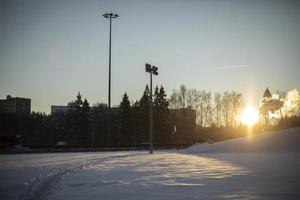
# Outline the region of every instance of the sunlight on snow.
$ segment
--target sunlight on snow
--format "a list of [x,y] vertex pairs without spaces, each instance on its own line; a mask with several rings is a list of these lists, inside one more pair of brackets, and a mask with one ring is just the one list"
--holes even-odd
[[[143,185],[156,184],[172,186],[198,186],[204,185],[204,179],[223,179],[229,177],[242,175],[246,175],[250,172],[243,167],[232,164],[228,162],[204,157],[171,153],[167,156],[163,154],[158,153],[153,156],[148,155],[142,156],[134,156],[119,160],[111,160],[107,162],[91,166],[88,170],[104,171],[108,172],[117,169],[127,168],[133,173],[139,174],[136,176],[132,176],[132,180],[127,180],[129,184],[135,182]],[[120,179],[125,175],[120,174]]]

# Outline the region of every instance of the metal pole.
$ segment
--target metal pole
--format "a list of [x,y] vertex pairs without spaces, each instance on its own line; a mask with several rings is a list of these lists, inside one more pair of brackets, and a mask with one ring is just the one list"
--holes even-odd
[[109,19],[110,28],[109,37],[109,77],[108,94],[108,107],[107,111],[108,119],[108,130],[107,141],[108,143],[111,142],[111,47],[112,23],[112,19],[119,17],[119,15],[115,13],[106,13],[102,15],[104,17],[108,19]]
[[109,84],[108,99],[108,105],[110,111],[111,105],[111,37],[112,27],[111,22],[112,24],[112,20],[111,18],[109,19],[110,23],[110,30],[109,45]]
[[150,109],[150,121],[149,126],[150,124],[149,131],[150,129],[149,135],[149,139],[150,145],[149,150],[149,154],[153,154],[153,108],[152,93],[152,72],[150,72],[150,107],[149,105]]
[[112,142],[110,141],[111,139],[111,40],[112,24],[112,18],[109,18],[110,25],[110,29],[109,44],[109,80],[108,97],[108,142]]

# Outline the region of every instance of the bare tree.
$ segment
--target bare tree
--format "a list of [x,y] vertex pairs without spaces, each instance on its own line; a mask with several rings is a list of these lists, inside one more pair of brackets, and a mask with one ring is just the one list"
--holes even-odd
[[197,123],[201,125],[199,126],[210,126],[212,123],[212,113],[211,96],[211,92],[204,91],[199,91],[195,89],[191,89],[186,91],[186,105],[191,107],[191,108],[196,110],[197,119]]
[[170,97],[169,102],[169,108],[172,109],[176,109],[180,108],[180,103],[178,102],[180,102],[179,98],[180,100],[179,93],[175,90],[174,89]]
[[210,114],[211,115],[212,106],[211,105],[211,92],[207,92],[203,90],[202,92],[201,99],[201,103],[202,117],[202,126],[206,127],[211,125],[212,123],[211,118]]
[[222,104],[222,112],[224,123],[225,126],[230,127],[236,127],[239,115],[242,109],[243,104],[242,95],[239,93],[232,91],[234,92],[229,92],[227,91],[223,93]]
[[221,124],[221,116],[220,118],[221,114],[222,98],[221,94],[219,93],[215,93],[214,96],[215,109],[216,113],[215,118],[216,119],[215,123],[218,128]]
[[182,107],[186,107],[186,94],[187,90],[185,85],[182,84],[180,87],[180,90],[179,91],[181,99]]
[[170,103],[169,107],[175,109],[189,107],[196,110],[196,117],[197,123],[202,127],[210,127],[214,123],[217,127],[222,125],[230,127],[236,127],[238,122],[238,117],[241,111],[243,105],[242,96],[240,93],[227,91],[223,93],[223,97],[221,94],[217,93],[214,94],[214,108],[213,105],[212,93],[209,91],[193,89],[188,89],[182,84],[178,90],[174,90],[170,97],[169,101]]
[[172,109],[185,108],[186,106],[186,95],[187,91],[186,86],[182,84],[179,89],[180,90],[173,90],[173,91],[170,97],[169,102],[170,103],[169,107]]

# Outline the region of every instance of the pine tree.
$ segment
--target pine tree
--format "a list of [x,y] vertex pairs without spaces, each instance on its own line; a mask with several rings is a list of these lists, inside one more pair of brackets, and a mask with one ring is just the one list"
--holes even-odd
[[155,122],[154,126],[155,130],[155,140],[160,143],[167,143],[168,141],[168,136],[171,131],[170,119],[170,115],[168,107],[169,104],[166,98],[166,94],[164,89],[162,85],[158,91],[158,86],[155,92],[155,101],[154,99],[155,105],[155,110],[154,117]]
[[89,114],[89,109],[90,109],[88,101],[85,99],[83,103],[82,98],[82,97],[79,91],[77,97],[76,95],[76,100],[74,101],[74,105],[75,109],[68,113],[66,120],[67,120],[67,126],[69,131],[68,142],[74,145],[80,145],[80,146],[84,145],[88,145],[90,144],[89,129],[89,118],[88,120]]
[[160,110],[159,112],[160,102],[159,89],[157,85],[156,85],[154,93],[154,125],[153,123],[154,131],[154,143],[161,143],[161,136],[159,132],[161,131],[159,131],[160,117]]
[[161,86],[159,92],[159,96],[158,94],[159,98],[159,106],[160,110],[163,110],[164,112],[168,111],[169,102],[168,102],[166,98],[167,96],[163,87],[164,86]]
[[148,85],[146,85],[143,95],[136,105],[137,107],[138,105],[137,109],[134,105],[135,115],[134,113],[135,129],[135,136],[137,140],[138,143],[142,143],[147,142],[149,137],[148,138],[149,126],[149,112],[150,94]]
[[158,86],[155,87],[154,96],[154,110],[156,110],[159,106],[159,90]]
[[88,113],[90,111],[90,107],[88,102],[87,99],[85,99],[82,105],[83,112]]
[[124,94],[119,108],[120,110],[121,131],[122,137],[121,135],[122,143],[127,143],[127,144],[133,141],[133,137],[132,134],[130,134],[132,131],[132,109],[130,103],[129,98],[126,92]]
[[96,145],[100,145],[106,144],[107,140],[107,130],[108,126],[107,111],[107,105],[103,103],[97,103],[93,105],[93,109],[90,112],[89,119],[90,117],[90,124],[91,132],[93,139],[92,143],[93,142]]
[[126,92],[125,93],[123,96],[122,101],[120,104],[120,112],[123,113],[127,113],[131,112],[131,107],[130,103],[129,98]]
[[140,100],[139,103],[139,105],[142,111],[147,111],[145,112],[149,111],[150,95],[150,93],[148,85],[146,85],[143,95]]
[[82,97],[79,91],[77,97],[76,95],[76,99],[74,103],[74,104],[76,111],[80,111],[83,103],[82,101]]

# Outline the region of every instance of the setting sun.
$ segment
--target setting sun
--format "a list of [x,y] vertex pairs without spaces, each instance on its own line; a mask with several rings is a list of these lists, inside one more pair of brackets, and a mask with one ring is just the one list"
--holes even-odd
[[247,125],[247,126],[251,126],[257,122],[259,118],[258,111],[256,111],[252,106],[248,106],[243,110],[241,118],[242,122],[243,123]]

